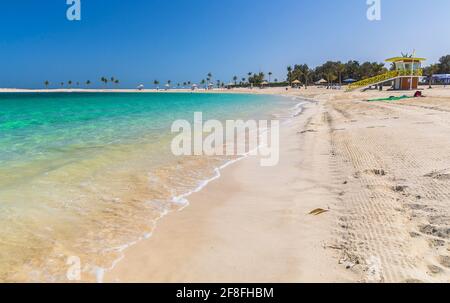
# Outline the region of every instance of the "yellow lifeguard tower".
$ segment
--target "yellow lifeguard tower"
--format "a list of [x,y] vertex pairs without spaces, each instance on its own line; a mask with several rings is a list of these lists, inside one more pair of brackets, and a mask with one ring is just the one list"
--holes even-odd
[[386,62],[392,63],[394,68],[388,72],[374,77],[362,80],[349,85],[347,89],[349,91],[366,88],[375,85],[379,85],[386,82],[394,81],[393,90],[414,90],[418,88],[419,78],[424,74],[421,66],[423,61],[427,60],[424,58],[419,58],[411,56],[412,57],[397,57],[386,59]]
[[423,74],[421,66],[421,63],[426,60],[425,58],[399,57],[396,57],[385,60],[388,62],[393,63],[394,69],[398,74],[397,78],[394,79],[394,83],[393,90],[416,90],[418,87],[419,79]]

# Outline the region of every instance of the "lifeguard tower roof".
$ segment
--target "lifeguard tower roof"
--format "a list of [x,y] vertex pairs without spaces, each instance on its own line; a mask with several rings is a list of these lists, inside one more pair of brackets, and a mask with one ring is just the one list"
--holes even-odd
[[420,62],[425,61],[428,59],[422,58],[418,58],[400,57],[395,57],[384,60],[387,62]]

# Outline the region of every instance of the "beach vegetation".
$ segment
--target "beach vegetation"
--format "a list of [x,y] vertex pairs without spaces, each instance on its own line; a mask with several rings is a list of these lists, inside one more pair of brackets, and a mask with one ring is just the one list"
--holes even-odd
[[265,78],[265,74],[262,72],[258,73],[256,73],[252,75],[248,78],[248,80],[250,84],[255,86],[259,86],[264,82]]
[[344,79],[352,79],[359,80],[372,77],[387,72],[387,70],[383,63],[373,62],[365,62],[361,64],[358,61],[352,60],[345,63],[340,62],[342,61],[328,61],[323,64],[311,69],[305,64],[297,64],[293,67],[288,65],[287,72],[287,83],[292,86],[292,82],[297,80],[305,84],[306,88],[309,83],[318,81],[323,78],[327,80],[328,85],[332,85],[336,79],[341,86]]
[[438,64],[439,68],[439,69],[438,73],[443,74],[450,74],[450,55],[446,55],[446,56],[441,57]]

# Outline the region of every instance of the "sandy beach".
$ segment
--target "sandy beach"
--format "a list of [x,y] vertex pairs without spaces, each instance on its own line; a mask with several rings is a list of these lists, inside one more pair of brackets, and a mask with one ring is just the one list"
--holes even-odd
[[[424,90],[425,98],[409,99],[393,103],[362,101],[370,98],[405,94],[401,92],[376,91],[348,93],[323,89],[312,88],[306,90],[292,90],[268,89],[264,93],[299,95],[316,101],[307,105],[303,113],[281,130],[281,160],[278,166],[270,168],[259,167],[257,158],[248,158],[224,169],[221,178],[209,184],[204,190],[189,197],[190,206],[182,211],[170,214],[160,222],[152,237],[126,250],[123,258],[114,269],[106,273],[105,281],[112,282],[450,282],[450,276],[450,207],[448,203],[450,195],[450,142],[448,138],[450,123],[450,89]],[[317,208],[326,211],[318,215],[308,214]]]
[[[392,102],[367,102],[368,99],[404,95],[412,92],[373,91],[348,93],[343,91],[311,87],[307,90],[286,89],[238,89],[230,91],[217,90],[213,92],[273,94],[295,96],[310,100],[301,114],[281,128],[280,164],[274,167],[260,167],[258,157],[249,157],[223,169],[220,178],[212,182],[201,191],[190,196],[188,207],[172,213],[160,220],[152,236],[125,250],[122,260],[100,280],[107,282],[450,282],[450,143],[448,136],[450,125],[450,88],[422,89],[425,97]],[[117,92],[135,92],[135,90],[107,90]],[[24,90],[1,90],[6,93]],[[309,214],[315,210],[320,214]]]

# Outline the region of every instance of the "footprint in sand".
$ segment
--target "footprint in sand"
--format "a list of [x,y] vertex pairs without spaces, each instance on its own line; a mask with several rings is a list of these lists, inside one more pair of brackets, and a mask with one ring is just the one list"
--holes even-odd
[[450,228],[434,226],[432,225],[424,225],[420,227],[420,231],[421,233],[426,235],[433,236],[443,239],[448,239],[450,236]]
[[434,171],[428,174],[424,175],[424,177],[433,178],[433,179],[442,180],[450,180],[450,169],[446,169],[444,170],[438,171]]
[[409,186],[400,185],[396,185],[398,186],[393,186],[392,189],[395,193],[396,192],[403,193],[408,187]]
[[435,265],[428,265],[428,270],[430,274],[439,274],[443,272],[443,269]]
[[373,174],[379,176],[383,176],[387,175],[386,171],[382,169],[373,169],[369,170],[366,170],[365,173],[368,174]]
[[447,268],[450,268],[450,257],[448,256],[440,256],[438,259],[439,263],[443,266]]

